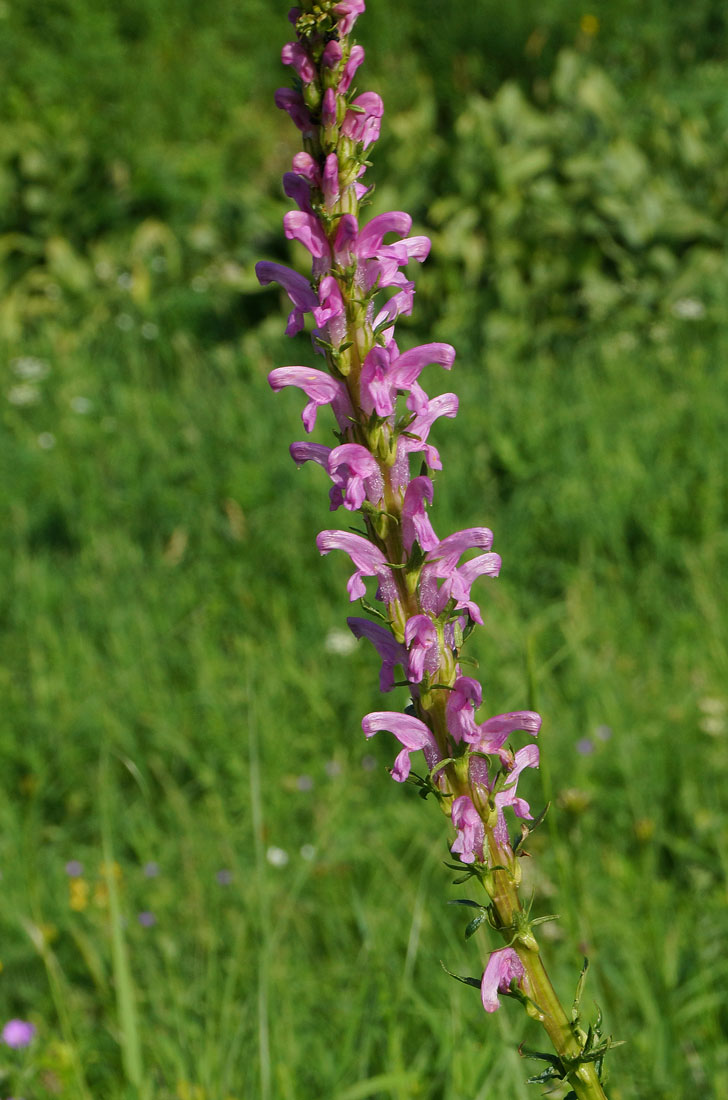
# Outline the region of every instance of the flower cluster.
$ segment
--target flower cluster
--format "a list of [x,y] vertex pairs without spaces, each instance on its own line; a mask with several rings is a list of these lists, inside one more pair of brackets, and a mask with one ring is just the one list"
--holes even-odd
[[[413,310],[414,289],[408,265],[427,259],[430,239],[411,233],[411,217],[402,211],[382,213],[363,224],[360,216],[371,190],[365,178],[370,148],[379,135],[383,104],[375,92],[356,93],[354,78],[365,52],[349,38],[364,0],[320,0],[290,11],[297,38],[283,47],[282,60],[295,71],[295,87],[278,90],[275,99],[301,132],[305,149],[295,155],[282,185],[297,207],[283,217],[285,236],[311,253],[310,279],[278,263],[260,262],[256,269],[261,284],[279,283],[293,305],[285,332],[299,334],[310,313],[313,348],[322,361],[321,370],[299,364],[277,368],[268,377],[274,391],[293,385],[307,397],[301,420],[310,434],[321,407],[332,407],[338,445],[330,447],[310,441],[294,442],[289,450],[297,465],[312,461],[328,474],[330,508],[360,513],[366,534],[324,529],[316,540],[321,555],[343,549],[354,566],[347,587],[351,602],[366,597],[369,577],[381,607],[376,619],[352,616],[347,623],[356,637],[371,641],[381,660],[380,687],[384,693],[405,682],[413,700],[407,712],[374,711],[361,723],[366,737],[388,730],[402,746],[392,768],[392,778],[401,783],[411,774],[411,753],[423,751],[430,785],[456,831],[451,851],[463,864],[480,868],[515,866],[504,810],[530,819],[529,805],[516,791],[522,771],[538,766],[538,748],[532,742],[514,752],[506,743],[514,731],[537,735],[541,717],[527,710],[477,720],[482,701],[482,685],[462,671],[459,654],[468,631],[484,620],[472,589],[479,577],[498,577],[501,559],[492,549],[492,532],[481,526],[439,537],[427,513],[435,496],[432,475],[443,466],[429,433],[439,417],[455,417],[459,401],[453,392],[430,398],[419,381],[423,371],[433,365],[450,371],[456,353],[448,343],[430,343],[402,351],[394,338],[397,319]],[[493,953],[483,978],[483,1003],[488,1012],[497,1007],[497,992],[524,978],[517,953],[508,948]],[[411,455],[419,456],[418,473],[410,474]]]

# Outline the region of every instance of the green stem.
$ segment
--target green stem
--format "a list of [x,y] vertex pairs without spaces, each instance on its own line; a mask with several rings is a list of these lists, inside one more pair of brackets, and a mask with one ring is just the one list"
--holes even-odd
[[[565,1068],[573,1061],[573,1068],[567,1072],[566,1078],[579,1100],[607,1100],[594,1062],[578,1062],[582,1047],[574,1026],[565,1013],[544,966],[533,932],[529,932],[530,947],[516,939],[512,945],[525,969],[524,987],[537,1010],[532,1013],[545,1029],[554,1048]],[[510,870],[494,872],[496,886],[492,900],[494,915],[503,935],[509,942],[524,915],[516,883]],[[514,857],[499,846],[491,834],[490,841],[491,863],[510,866],[515,863]]]

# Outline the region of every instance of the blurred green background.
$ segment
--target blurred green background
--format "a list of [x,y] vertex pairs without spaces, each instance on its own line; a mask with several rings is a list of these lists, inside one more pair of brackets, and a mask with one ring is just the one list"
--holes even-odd
[[[537,1095],[516,1045],[541,1041],[514,1004],[486,1019],[477,995],[443,973],[478,974],[491,946],[485,929],[466,944],[447,869],[447,829],[437,810],[387,778],[395,747],[385,734],[364,745],[359,719],[380,705],[374,652],[347,643],[346,561],[318,558],[314,535],[331,521],[323,479],[290,463],[287,443],[301,435],[299,394],[272,395],[265,380],[272,366],[313,360],[308,338],[285,341],[283,298],[256,286],[252,264],[261,257],[304,266],[306,256],[283,239],[281,175],[298,147],[298,134],[273,104],[288,9],[269,0],[45,0],[0,1],[0,459],[1,937],[0,1012],[34,1021],[39,1034],[25,1052],[0,1046],[2,1094],[120,1100],[489,1100]],[[385,97],[383,138],[374,152],[375,210],[406,209],[434,241],[400,345],[446,339],[459,349],[453,378],[427,377],[426,389],[456,389],[462,411],[436,430],[444,461],[433,518],[440,535],[476,523],[494,528],[502,578],[479,589],[487,624],[469,643],[485,685],[487,714],[535,704],[543,713],[542,768],[522,784],[534,808],[553,802],[526,869],[535,912],[561,914],[544,928],[549,967],[569,1003],[584,953],[593,962],[584,1005],[600,1004],[610,1032],[628,1043],[612,1056],[611,1100],[721,1100],[728,1095],[725,794],[728,769],[726,453],[728,426],[728,16],[720,0],[503,3],[370,2],[356,34],[369,53],[357,83]]]

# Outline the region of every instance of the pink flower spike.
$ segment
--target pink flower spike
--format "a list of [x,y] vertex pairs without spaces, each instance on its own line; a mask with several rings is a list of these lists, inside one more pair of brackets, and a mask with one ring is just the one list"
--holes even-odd
[[439,664],[438,639],[437,630],[433,622],[427,615],[419,614],[409,618],[405,627],[405,643],[409,650],[408,669],[408,680],[413,683],[418,683],[422,681],[425,669],[429,672],[435,672]]
[[349,56],[344,66],[343,72],[337,88],[338,95],[342,95],[349,91],[350,86],[357,70],[362,63],[365,55],[363,47],[359,44],[352,46]]
[[364,480],[379,475],[379,468],[376,461],[368,450],[360,444],[348,443],[334,448],[329,454],[328,469],[335,486],[339,489],[343,504],[348,510],[355,511],[359,509],[366,498]]
[[456,680],[452,691],[448,693],[446,708],[446,714],[448,729],[453,738],[457,742],[477,743],[479,736],[479,728],[475,722],[474,713],[482,703],[482,689],[480,683],[472,677],[461,676]]
[[423,749],[428,768],[432,769],[441,759],[440,751],[432,731],[416,717],[398,712],[387,711],[383,712],[373,712],[365,716],[362,722],[362,728],[367,738],[374,736],[377,732],[384,730],[391,732],[405,748],[397,757],[391,774],[397,782],[405,781],[411,771],[410,752]]
[[348,394],[343,384],[322,371],[302,366],[290,366],[273,369],[268,376],[268,381],[272,389],[277,391],[287,386],[295,386],[303,390],[309,400],[302,413],[302,419],[306,431],[310,432],[315,425],[318,408],[331,403],[340,427],[347,423],[347,413],[351,411]]
[[340,36],[347,36],[352,30],[358,16],[364,12],[365,8],[365,4],[364,0],[340,0],[340,2],[334,5],[333,10],[338,19],[338,31]]
[[431,479],[424,475],[412,478],[406,490],[402,511],[402,536],[405,549],[410,555],[415,539],[423,551],[430,551],[440,543],[425,510],[425,500],[432,505],[434,491]]
[[300,211],[290,211],[284,215],[283,221],[285,236],[290,240],[297,240],[307,248],[314,258],[327,257],[330,252],[327,238],[318,220],[314,215]]
[[316,70],[307,53],[299,42],[293,42],[284,44],[281,53],[281,60],[284,65],[289,65],[293,66],[296,72],[304,84],[312,83],[316,76]]
[[451,852],[457,855],[463,863],[472,864],[476,859],[480,862],[484,862],[484,848],[485,832],[483,823],[472,801],[468,795],[457,797],[453,802],[451,812],[452,822],[458,833],[455,841],[451,847]]
[[347,588],[351,602],[365,595],[366,589],[362,579],[365,576],[377,577],[384,601],[389,603],[396,599],[396,588],[386,561],[382,553],[365,538],[352,532],[345,532],[334,530],[326,530],[319,533],[316,539],[317,548],[322,555],[328,554],[331,550],[340,549],[348,553],[356,570],[347,583]]
[[407,655],[405,647],[394,639],[390,630],[380,624],[374,623],[367,619],[356,617],[348,617],[347,623],[354,636],[359,639],[365,636],[373,645],[382,661],[380,673],[380,690],[384,693],[394,689],[394,669],[397,664],[406,667]]
[[481,995],[483,1006],[486,1012],[492,1013],[500,1007],[498,992],[504,993],[508,992],[513,981],[520,983],[524,977],[525,973],[524,967],[515,950],[509,946],[491,953],[481,983]]

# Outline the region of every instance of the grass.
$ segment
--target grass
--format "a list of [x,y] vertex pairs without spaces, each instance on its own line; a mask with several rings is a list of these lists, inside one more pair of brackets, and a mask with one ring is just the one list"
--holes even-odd
[[[0,550],[0,775],[0,866],[3,885],[0,1014],[32,1019],[39,1035],[27,1052],[0,1048],[0,1082],[8,1095],[129,1100],[485,1099],[534,1095],[516,1047],[539,1041],[511,1005],[486,1020],[477,996],[444,973],[478,974],[489,945],[484,930],[467,944],[446,869],[447,829],[435,809],[388,779],[394,748],[385,734],[363,744],[360,716],[378,705],[376,660],[364,646],[342,651],[346,562],[317,555],[315,533],[332,522],[320,470],[293,468],[286,447],[300,430],[298,394],[270,394],[267,370],[311,355],[307,341],[284,342],[279,301],[252,291],[250,259],[281,254],[277,176],[296,141],[260,93],[264,123],[251,120],[250,179],[223,103],[218,159],[205,175],[175,129],[196,104],[205,66],[215,69],[214,27],[207,30],[194,95],[171,110],[181,75],[170,78],[165,125],[152,142],[170,150],[170,201],[126,206],[93,238],[34,223],[23,230],[47,250],[39,264],[3,271],[8,290],[1,313]],[[585,953],[592,962],[585,999],[602,1007],[609,1031],[628,1042],[614,1054],[610,1100],[721,1098],[728,1092],[725,825],[728,641],[719,585],[727,564],[725,473],[727,321],[719,274],[702,316],[617,316],[536,348],[479,346],[463,323],[464,356],[446,382],[461,395],[461,415],[437,430],[445,467],[436,484],[435,527],[441,532],[485,521],[505,562],[500,580],[480,587],[487,627],[471,639],[492,713],[535,704],[544,716],[542,769],[527,781],[532,805],[553,804],[527,865],[536,911],[561,915],[544,929],[554,981],[568,1003]],[[249,89],[273,56],[267,42],[237,77]],[[407,344],[428,338],[428,319],[416,303]],[[103,56],[134,71],[136,52],[111,43]],[[155,23],[142,41],[155,59],[165,35]],[[123,142],[134,149],[132,100]],[[46,244],[60,235],[72,251]]]

